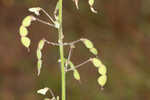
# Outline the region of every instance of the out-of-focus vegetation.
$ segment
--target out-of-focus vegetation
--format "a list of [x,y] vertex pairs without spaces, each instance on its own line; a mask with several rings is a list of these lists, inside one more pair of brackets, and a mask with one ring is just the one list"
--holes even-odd
[[[78,100],[150,100],[150,79],[149,81],[150,73],[150,11],[150,1],[148,0],[95,0],[96,3],[95,6],[99,12],[98,14],[91,13],[87,2],[83,0],[80,0],[79,3],[80,10],[76,10],[75,6],[71,0],[64,0],[63,24],[65,37],[65,41],[72,41],[80,38],[85,37],[93,41],[100,52],[100,56],[103,62],[107,65],[108,71],[108,82],[103,91],[101,91],[95,77],[98,77],[98,72],[93,68],[92,64],[87,64],[83,67],[79,69],[81,76],[81,83],[79,83],[73,79],[72,74],[68,73],[67,82],[67,99]],[[57,34],[56,30],[48,27],[48,26],[37,23],[33,23],[29,29],[30,31],[29,36],[32,40],[31,49],[30,53],[21,45],[19,36],[18,31],[21,21],[25,16],[31,14],[26,10],[30,7],[39,6],[47,10],[52,15],[57,0],[0,0],[0,37],[1,35],[0,44],[0,100],[42,100],[42,96],[36,94],[36,90],[45,86],[47,86],[53,90],[57,94],[55,95],[60,95],[60,68],[58,65],[57,60],[59,59],[58,48],[52,47],[48,47],[44,48],[44,55],[43,59],[44,63],[42,71],[40,77],[37,77],[36,64],[36,47],[39,40],[43,37],[45,37],[49,40],[53,41],[57,41]],[[83,61],[87,58],[89,54],[87,49],[81,44],[77,46],[73,54],[72,60],[77,64]],[[46,18],[44,15],[42,18]]]

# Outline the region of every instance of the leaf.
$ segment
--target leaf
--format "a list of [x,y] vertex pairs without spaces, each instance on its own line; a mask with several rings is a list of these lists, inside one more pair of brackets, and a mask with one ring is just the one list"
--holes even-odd
[[79,9],[79,8],[78,4],[79,0],[73,0],[73,1],[75,4],[77,9]]
[[97,58],[93,58],[92,61],[93,65],[96,67],[100,67],[102,65],[101,61]]
[[21,43],[27,48],[29,48],[31,41],[28,37],[21,37]]
[[32,21],[36,20],[35,17],[31,16],[27,16],[23,19],[22,24],[24,27],[29,27],[30,26]]
[[28,32],[27,28],[23,26],[20,26],[19,32],[22,37],[23,37],[27,36]]
[[37,59],[41,59],[42,55],[41,50],[39,49],[37,49]]
[[38,94],[46,95],[46,94],[49,89],[50,88],[46,87],[37,91]]
[[102,64],[98,69],[99,74],[104,75],[107,73],[107,69],[105,65]]
[[42,65],[42,60],[38,60],[37,65],[38,72],[38,76],[39,76],[41,71]]
[[98,55],[98,52],[96,48],[90,48],[90,52],[94,54],[94,55]]
[[43,39],[39,41],[38,45],[38,49],[42,50],[44,46],[45,42],[45,40]]
[[107,80],[107,76],[105,75],[100,76],[97,80],[99,85],[102,87],[106,84]]
[[89,48],[93,48],[93,44],[90,40],[86,39],[81,39],[86,47]]
[[36,16],[37,14],[37,16],[41,14],[39,13],[41,10],[41,8],[39,7],[35,7],[27,9],[31,12],[35,13]]
[[80,75],[77,70],[74,70],[73,73],[73,75],[76,80],[80,80]]

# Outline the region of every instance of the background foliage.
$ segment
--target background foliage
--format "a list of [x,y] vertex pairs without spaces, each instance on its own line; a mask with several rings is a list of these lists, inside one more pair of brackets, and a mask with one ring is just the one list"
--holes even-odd
[[[149,78],[150,74],[150,51],[150,33],[150,9],[149,11],[150,1],[148,0],[95,0],[96,3],[95,6],[99,12],[99,14],[93,14],[90,10],[88,6],[88,2],[81,0],[79,2],[80,11],[76,10],[74,3],[70,0],[64,0],[63,24],[65,37],[65,41],[71,41],[76,40],[80,38],[85,37],[93,41],[93,42],[100,52],[100,56],[105,65],[107,65],[108,71],[108,82],[103,91],[101,91],[95,77],[99,77],[96,69],[94,69],[92,64],[87,64],[83,67],[79,69],[81,76],[81,83],[79,83],[73,79],[72,74],[68,75],[67,79],[67,95],[68,93],[67,99],[78,100],[146,100],[150,100],[150,82]],[[60,69],[58,66],[57,60],[59,57],[58,48],[52,47],[48,47],[44,48],[44,62],[43,69],[39,78],[37,77],[36,68],[36,48],[38,42],[42,37],[46,37],[49,41],[56,41],[57,37],[56,30],[45,25],[37,23],[33,23],[29,29],[30,31],[29,36],[32,40],[31,51],[30,53],[21,45],[18,30],[22,20],[25,16],[31,14],[26,10],[30,7],[39,6],[47,10],[52,15],[57,0],[0,0],[0,32],[1,36],[0,43],[0,100],[40,100],[44,97],[36,94],[36,90],[45,86],[49,86],[56,93],[54,94],[60,95]],[[76,47],[72,60],[77,64],[87,59],[88,55],[88,50],[81,44]],[[43,18],[47,18],[44,15]]]

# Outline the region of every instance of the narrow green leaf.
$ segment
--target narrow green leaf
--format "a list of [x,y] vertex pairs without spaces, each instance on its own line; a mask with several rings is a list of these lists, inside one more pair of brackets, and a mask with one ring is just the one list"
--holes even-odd
[[37,59],[41,59],[42,55],[41,50],[39,49],[37,49]]
[[93,65],[96,67],[100,67],[102,65],[101,61],[97,58],[93,58],[92,61]]
[[73,73],[74,78],[79,81],[80,79],[80,75],[77,70],[74,70]]
[[90,40],[86,39],[82,39],[82,40],[84,44],[87,48],[93,48],[93,44]]
[[44,46],[45,42],[45,40],[43,39],[39,41],[38,45],[38,49],[42,50]]
[[38,72],[38,76],[39,76],[41,71],[42,65],[42,60],[38,60],[37,65]]
[[98,55],[98,52],[96,48],[90,48],[90,52],[94,54],[94,55]]
[[107,80],[107,76],[105,75],[100,76],[97,80],[99,85],[102,87],[106,84]]
[[105,65],[102,64],[98,69],[99,74],[104,75],[107,73],[107,69]]
[[21,25],[19,30],[20,36],[24,37],[28,35],[28,31],[26,27],[22,26]]
[[29,48],[31,41],[28,37],[21,37],[21,43],[27,48]]

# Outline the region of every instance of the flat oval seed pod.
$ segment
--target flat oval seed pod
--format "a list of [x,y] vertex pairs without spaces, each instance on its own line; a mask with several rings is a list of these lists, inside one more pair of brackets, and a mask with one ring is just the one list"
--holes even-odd
[[28,37],[21,37],[21,43],[27,48],[29,48],[31,41]]
[[39,50],[43,49],[45,42],[45,40],[43,39],[39,41],[38,45],[38,49],[41,49]]
[[37,49],[37,59],[41,59],[42,55],[41,50],[39,49]]
[[93,6],[94,2],[94,0],[89,0],[88,2],[90,6]]
[[32,21],[35,20],[37,20],[32,16],[28,16],[24,18],[22,22],[22,25],[25,27],[29,27],[30,26]]
[[79,81],[80,79],[80,75],[77,70],[74,70],[73,73],[74,78]]
[[93,44],[90,40],[86,39],[82,39],[82,40],[84,44],[87,48],[93,48]]
[[39,76],[41,71],[42,65],[42,60],[38,60],[37,65],[38,72],[38,76]]
[[97,80],[99,85],[102,87],[106,84],[107,80],[107,76],[105,75],[100,76]]
[[107,73],[107,69],[105,65],[102,64],[98,69],[99,74],[104,75]]
[[44,88],[37,91],[38,94],[46,95],[47,91],[48,93],[49,88],[47,87]]
[[90,48],[90,52],[94,54],[94,55],[98,55],[98,52],[96,48]]
[[37,16],[41,14],[39,13],[41,9],[40,7],[32,7],[34,8],[29,8],[29,11],[35,13]]
[[97,58],[93,58],[92,61],[93,65],[96,67],[100,67],[102,65],[101,61]]
[[26,27],[22,26],[21,25],[19,30],[20,36],[24,37],[28,35],[28,31]]

